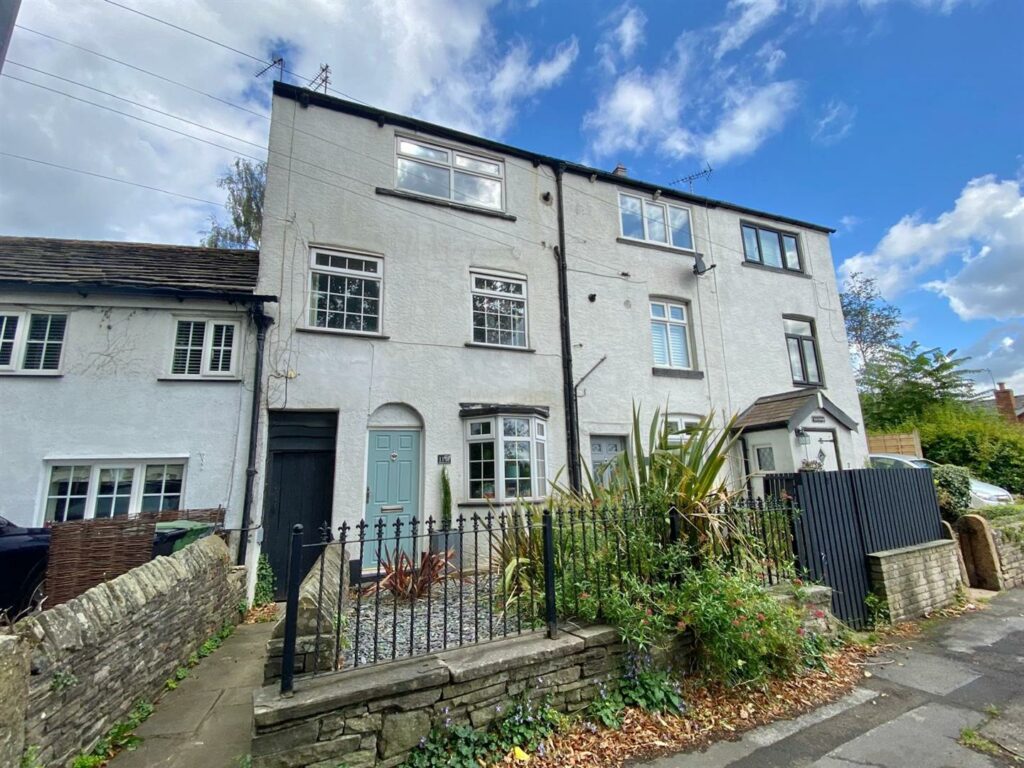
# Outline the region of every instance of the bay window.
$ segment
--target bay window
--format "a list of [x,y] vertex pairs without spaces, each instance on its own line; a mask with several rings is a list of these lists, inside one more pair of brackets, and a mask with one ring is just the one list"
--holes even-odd
[[503,502],[521,498],[541,498],[547,495],[547,474],[546,423],[543,418],[531,415],[510,415],[466,419],[465,424],[468,488],[468,499]]

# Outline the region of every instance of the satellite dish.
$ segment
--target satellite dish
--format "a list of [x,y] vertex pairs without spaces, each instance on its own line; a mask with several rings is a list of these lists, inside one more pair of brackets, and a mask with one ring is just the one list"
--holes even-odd
[[698,277],[715,268],[718,265],[712,265],[708,266],[705,262],[702,254],[696,252],[693,270],[693,274]]

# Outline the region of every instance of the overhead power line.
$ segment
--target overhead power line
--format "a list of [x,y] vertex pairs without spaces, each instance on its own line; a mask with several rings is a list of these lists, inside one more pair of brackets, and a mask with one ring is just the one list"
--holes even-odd
[[[322,71],[315,77],[306,76],[285,68],[283,59],[279,57],[266,58],[234,47],[223,42],[174,23],[113,0],[103,0],[109,4],[123,10],[143,17],[214,45],[264,65],[269,65],[258,74],[262,74],[268,68],[278,65],[282,73],[292,76],[301,81],[311,83],[322,75]],[[325,81],[319,84],[324,88],[324,92],[333,92],[352,100],[364,104],[368,103],[351,95],[331,87]]]

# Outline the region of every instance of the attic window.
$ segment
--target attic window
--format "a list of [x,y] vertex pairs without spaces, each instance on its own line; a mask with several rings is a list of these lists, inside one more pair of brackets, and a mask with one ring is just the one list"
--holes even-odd
[[467,153],[457,149],[439,146],[398,136],[396,147],[396,187],[402,190],[427,196],[494,210],[503,210],[504,196],[504,164],[501,160]]

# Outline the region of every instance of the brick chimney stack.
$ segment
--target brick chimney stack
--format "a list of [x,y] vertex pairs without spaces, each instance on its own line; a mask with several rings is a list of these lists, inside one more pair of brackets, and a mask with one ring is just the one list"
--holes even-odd
[[623,164],[619,163],[612,171],[613,175],[626,177],[628,169]]
[[1005,382],[998,382],[998,389],[994,391],[996,408],[999,414],[1012,423],[1017,424],[1015,401],[1013,390],[1006,388]]

